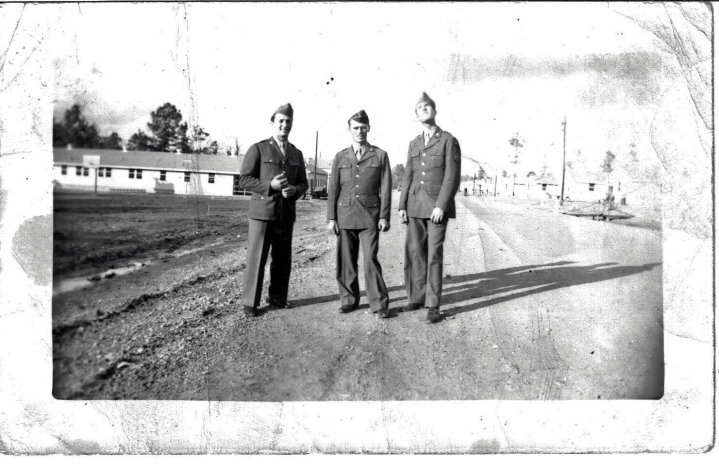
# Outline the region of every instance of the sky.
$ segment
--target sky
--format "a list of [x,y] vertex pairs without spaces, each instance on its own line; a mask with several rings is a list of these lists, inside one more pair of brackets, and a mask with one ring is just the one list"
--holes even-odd
[[[60,4],[53,40],[56,72],[56,120],[73,103],[81,104],[87,117],[105,134],[116,131],[126,140],[138,129],[146,130],[150,112],[166,102],[176,104],[190,124],[199,124],[224,146],[239,140],[242,149],[271,135],[269,117],[280,104],[291,102],[296,112],[291,140],[309,160],[315,153],[315,135],[318,131],[321,161],[327,161],[351,143],[346,119],[361,108],[370,116],[370,142],[388,151],[392,165],[405,162],[408,142],[421,131],[414,115],[414,105],[424,90],[437,102],[437,124],[458,138],[465,156],[462,173],[471,174],[479,161],[488,172],[539,170],[545,165],[555,172],[562,168],[562,120],[567,119],[567,158],[592,168],[600,166],[607,149],[622,157],[634,142],[641,158],[653,159],[648,137],[650,124],[664,91],[678,75],[673,57],[662,49],[660,42],[610,4],[501,3],[343,4],[190,4]],[[507,141],[517,132],[523,143],[516,168],[510,162],[514,151]],[[650,16],[659,5],[643,5]]]

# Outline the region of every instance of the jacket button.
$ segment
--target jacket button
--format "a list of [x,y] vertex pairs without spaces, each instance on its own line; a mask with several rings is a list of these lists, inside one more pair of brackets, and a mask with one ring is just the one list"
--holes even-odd
[[422,184],[425,182],[421,181],[419,182]]
[[426,153],[423,153],[423,156],[426,156]]
[[359,186],[357,183],[356,187],[358,188]]
[[425,174],[424,170],[423,172],[421,172],[422,175],[426,175]]
[[359,195],[355,195],[356,198],[359,198]]
[[424,166],[426,164],[423,162],[420,164]]

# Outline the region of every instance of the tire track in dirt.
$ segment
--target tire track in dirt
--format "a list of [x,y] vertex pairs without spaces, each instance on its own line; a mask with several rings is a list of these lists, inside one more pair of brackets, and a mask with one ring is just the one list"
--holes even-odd
[[[505,387],[511,390],[518,398],[557,399],[561,393],[557,388],[557,378],[565,373],[568,367],[557,351],[551,332],[550,317],[542,312],[543,307],[535,307],[530,296],[514,301],[515,306],[508,312],[503,309],[487,309],[492,331],[491,337],[505,363],[501,370],[505,376]],[[481,237],[484,253],[492,254],[489,269],[519,267],[525,262],[486,224],[481,222]],[[474,212],[480,210],[478,205],[472,204]],[[520,390],[514,391],[515,386]]]

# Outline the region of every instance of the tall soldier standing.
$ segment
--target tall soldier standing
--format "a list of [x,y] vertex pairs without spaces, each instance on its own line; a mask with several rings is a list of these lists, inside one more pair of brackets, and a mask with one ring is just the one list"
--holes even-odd
[[461,177],[461,150],[456,138],[436,125],[435,118],[437,113],[435,103],[424,91],[415,108],[416,116],[424,128],[422,134],[410,141],[399,206],[399,218],[404,224],[408,224],[405,249],[405,280],[408,302],[403,311],[417,310],[424,305],[427,309],[426,322],[433,323],[441,321],[440,307],[443,267],[443,245],[449,218],[455,218],[454,196],[458,189]]
[[364,110],[360,110],[348,120],[348,127],[354,141],[351,146],[337,153],[332,164],[331,180],[328,186],[328,198],[327,209],[328,229],[337,236],[337,257],[336,274],[341,300],[340,312],[349,313],[357,307],[360,298],[357,271],[359,247],[361,243],[364,257],[364,277],[367,295],[371,310],[381,318],[389,317],[388,305],[389,301],[388,291],[382,276],[382,270],[377,257],[380,231],[388,231],[391,208],[392,177],[387,152],[368,143],[367,136],[370,129],[369,118]]
[[291,308],[287,298],[290,273],[293,226],[295,221],[295,201],[305,193],[308,185],[302,152],[287,140],[293,124],[293,108],[288,103],[279,107],[271,116],[273,137],[252,145],[245,154],[240,173],[240,186],[252,192],[248,216],[249,220],[246,263],[243,298],[244,312],[247,317],[258,316],[266,260],[271,249],[270,283],[267,301],[271,308]]

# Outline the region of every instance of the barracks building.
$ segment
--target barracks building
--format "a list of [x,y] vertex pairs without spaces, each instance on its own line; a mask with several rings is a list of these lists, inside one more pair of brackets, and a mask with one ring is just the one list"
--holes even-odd
[[[54,164],[52,174],[54,191],[94,191],[96,184],[98,193],[145,193],[188,194],[214,196],[243,196],[251,194],[239,186],[239,177],[243,156],[170,153],[165,152],[93,149],[53,148]],[[313,168],[307,168],[308,180],[314,180],[314,188],[327,188],[328,172],[318,168],[316,176]]]

